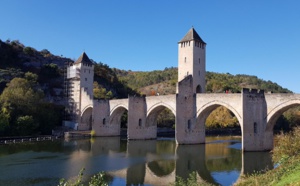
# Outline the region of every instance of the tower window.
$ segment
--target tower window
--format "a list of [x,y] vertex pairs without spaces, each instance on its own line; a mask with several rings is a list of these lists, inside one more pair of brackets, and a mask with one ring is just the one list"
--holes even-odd
[[87,78],[85,78],[85,81],[87,81]]
[[188,128],[190,131],[191,127],[191,120],[188,120]]
[[106,123],[106,119],[104,117],[103,119],[103,125],[107,124]]
[[141,126],[142,124],[142,119],[139,119],[139,121],[138,125]]
[[189,73],[187,70],[187,75],[188,77]]
[[254,122],[254,127],[253,125],[254,129],[254,134],[257,134],[257,124],[258,123]]
[[200,62],[200,57],[199,60],[199,65],[201,61]]
[[186,58],[185,56],[184,61],[186,64]]

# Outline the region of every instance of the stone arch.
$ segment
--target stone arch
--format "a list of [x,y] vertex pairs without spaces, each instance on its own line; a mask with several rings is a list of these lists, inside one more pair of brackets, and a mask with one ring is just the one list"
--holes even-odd
[[81,115],[80,121],[81,125],[85,126],[84,129],[89,130],[93,129],[92,128],[92,123],[93,121],[92,116],[93,112],[93,108],[90,104],[89,106],[85,107],[82,112]]
[[300,100],[291,100],[284,102],[278,105],[269,112],[268,111],[267,118],[267,124],[266,131],[273,131],[274,125],[275,127],[276,122],[278,119],[284,112],[293,107],[298,106],[300,105]]
[[227,103],[220,101],[212,101],[202,106],[201,108],[197,110],[197,116],[196,127],[201,129],[205,130],[205,122],[210,113],[218,107],[221,106],[223,106],[230,110],[236,117],[237,118],[241,128],[241,132],[243,133],[242,119],[241,115],[243,114],[241,113],[240,113],[233,107]]
[[123,114],[127,109],[128,112],[128,108],[126,106],[122,105],[117,105],[117,106],[113,108],[110,112],[110,117],[109,124],[116,125],[120,125],[121,127],[121,118]]
[[196,93],[202,93],[202,89],[201,85],[197,85],[196,89]]
[[161,111],[165,109],[166,108],[170,110],[171,110],[171,111],[174,115],[176,118],[176,113],[174,108],[171,107],[171,106],[164,103],[160,103],[153,105],[147,112],[146,126],[156,126],[157,120],[157,118]]

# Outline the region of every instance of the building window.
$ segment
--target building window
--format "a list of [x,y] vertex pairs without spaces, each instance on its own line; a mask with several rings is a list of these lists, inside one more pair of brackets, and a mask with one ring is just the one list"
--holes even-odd
[[200,62],[200,57],[199,60],[199,65],[201,61]]
[[186,58],[185,56],[184,61],[186,64]]
[[139,121],[138,125],[141,126],[142,126],[142,119],[139,119]]
[[188,130],[192,129],[191,128],[191,120],[188,120]]
[[103,119],[103,125],[107,124],[106,123],[106,119],[104,117]]
[[254,129],[254,134],[257,134],[257,124],[258,123],[254,122],[254,127],[253,125]]
[[188,77],[189,73],[187,70],[187,75]]

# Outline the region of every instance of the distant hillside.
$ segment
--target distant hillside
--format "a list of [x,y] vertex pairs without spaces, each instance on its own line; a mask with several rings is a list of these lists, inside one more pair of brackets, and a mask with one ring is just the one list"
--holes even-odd
[[[135,72],[129,71],[115,70],[115,72],[120,81],[126,84],[133,89],[138,90],[141,94],[150,95],[155,95],[158,93],[161,95],[169,94],[173,94],[176,92],[177,72],[177,68],[171,67],[164,70],[159,71],[159,70],[148,72]],[[265,81],[255,76],[245,75],[232,75],[228,73],[224,74],[220,73],[208,72],[206,74],[206,92],[219,93],[229,91],[227,92],[236,93],[240,92],[242,88],[262,89],[267,92],[280,93],[291,93],[291,91],[273,82],[269,81]]]
[[[48,97],[61,96],[58,89],[63,89],[63,68],[66,63],[74,62],[73,60],[52,54],[46,49],[38,51],[32,47],[26,46],[21,43],[18,40],[2,42],[0,39],[0,92],[2,92],[8,82],[15,77],[23,77],[25,72],[31,72],[39,75],[39,82]],[[158,93],[161,95],[173,94],[176,92],[177,72],[177,68],[175,67],[166,68],[163,70],[157,70],[149,72],[141,72],[127,71],[109,67],[108,65],[103,63],[94,61],[95,65],[95,74],[94,78],[97,83],[95,85],[96,91],[95,98],[124,98],[134,94],[155,95]],[[243,88],[251,88],[262,89],[276,93],[286,93],[290,91],[271,81],[265,81],[255,76],[245,75],[236,75],[207,72],[206,79],[206,92],[222,92],[226,91],[233,92],[239,92]]]
[[[0,93],[3,91],[7,84],[15,77],[24,77],[25,72],[31,72],[38,75],[38,81],[46,96],[50,100],[56,102],[63,99],[64,71],[65,64],[72,63],[71,59],[51,54],[47,49],[45,49],[38,51],[32,47],[26,46],[17,40],[4,42],[0,40]],[[94,77],[96,84],[95,84],[101,92],[101,95],[95,98],[123,98],[128,97],[128,94],[138,94],[126,85],[119,81],[114,71],[107,65],[100,62],[98,63],[92,60],[95,64],[95,73]],[[110,96],[105,96],[110,92]]]

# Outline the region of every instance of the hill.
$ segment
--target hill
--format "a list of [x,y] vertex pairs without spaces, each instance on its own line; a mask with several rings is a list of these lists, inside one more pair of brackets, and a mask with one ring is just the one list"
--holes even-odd
[[[177,74],[178,68],[172,67],[170,68],[166,68],[162,71],[157,70],[149,72],[136,72],[119,70],[115,69],[115,73],[116,73],[119,80],[133,89],[138,91],[140,93],[148,96],[152,95],[156,95],[158,92],[160,95],[175,94],[176,92]],[[242,88],[261,89],[265,90],[266,92],[281,93],[291,93],[291,91],[287,89],[282,87],[276,83],[269,81],[265,81],[255,76],[245,75],[232,75],[228,73],[225,74],[212,72],[206,72],[206,92],[211,93],[220,93],[224,92],[239,93],[242,89]]]

